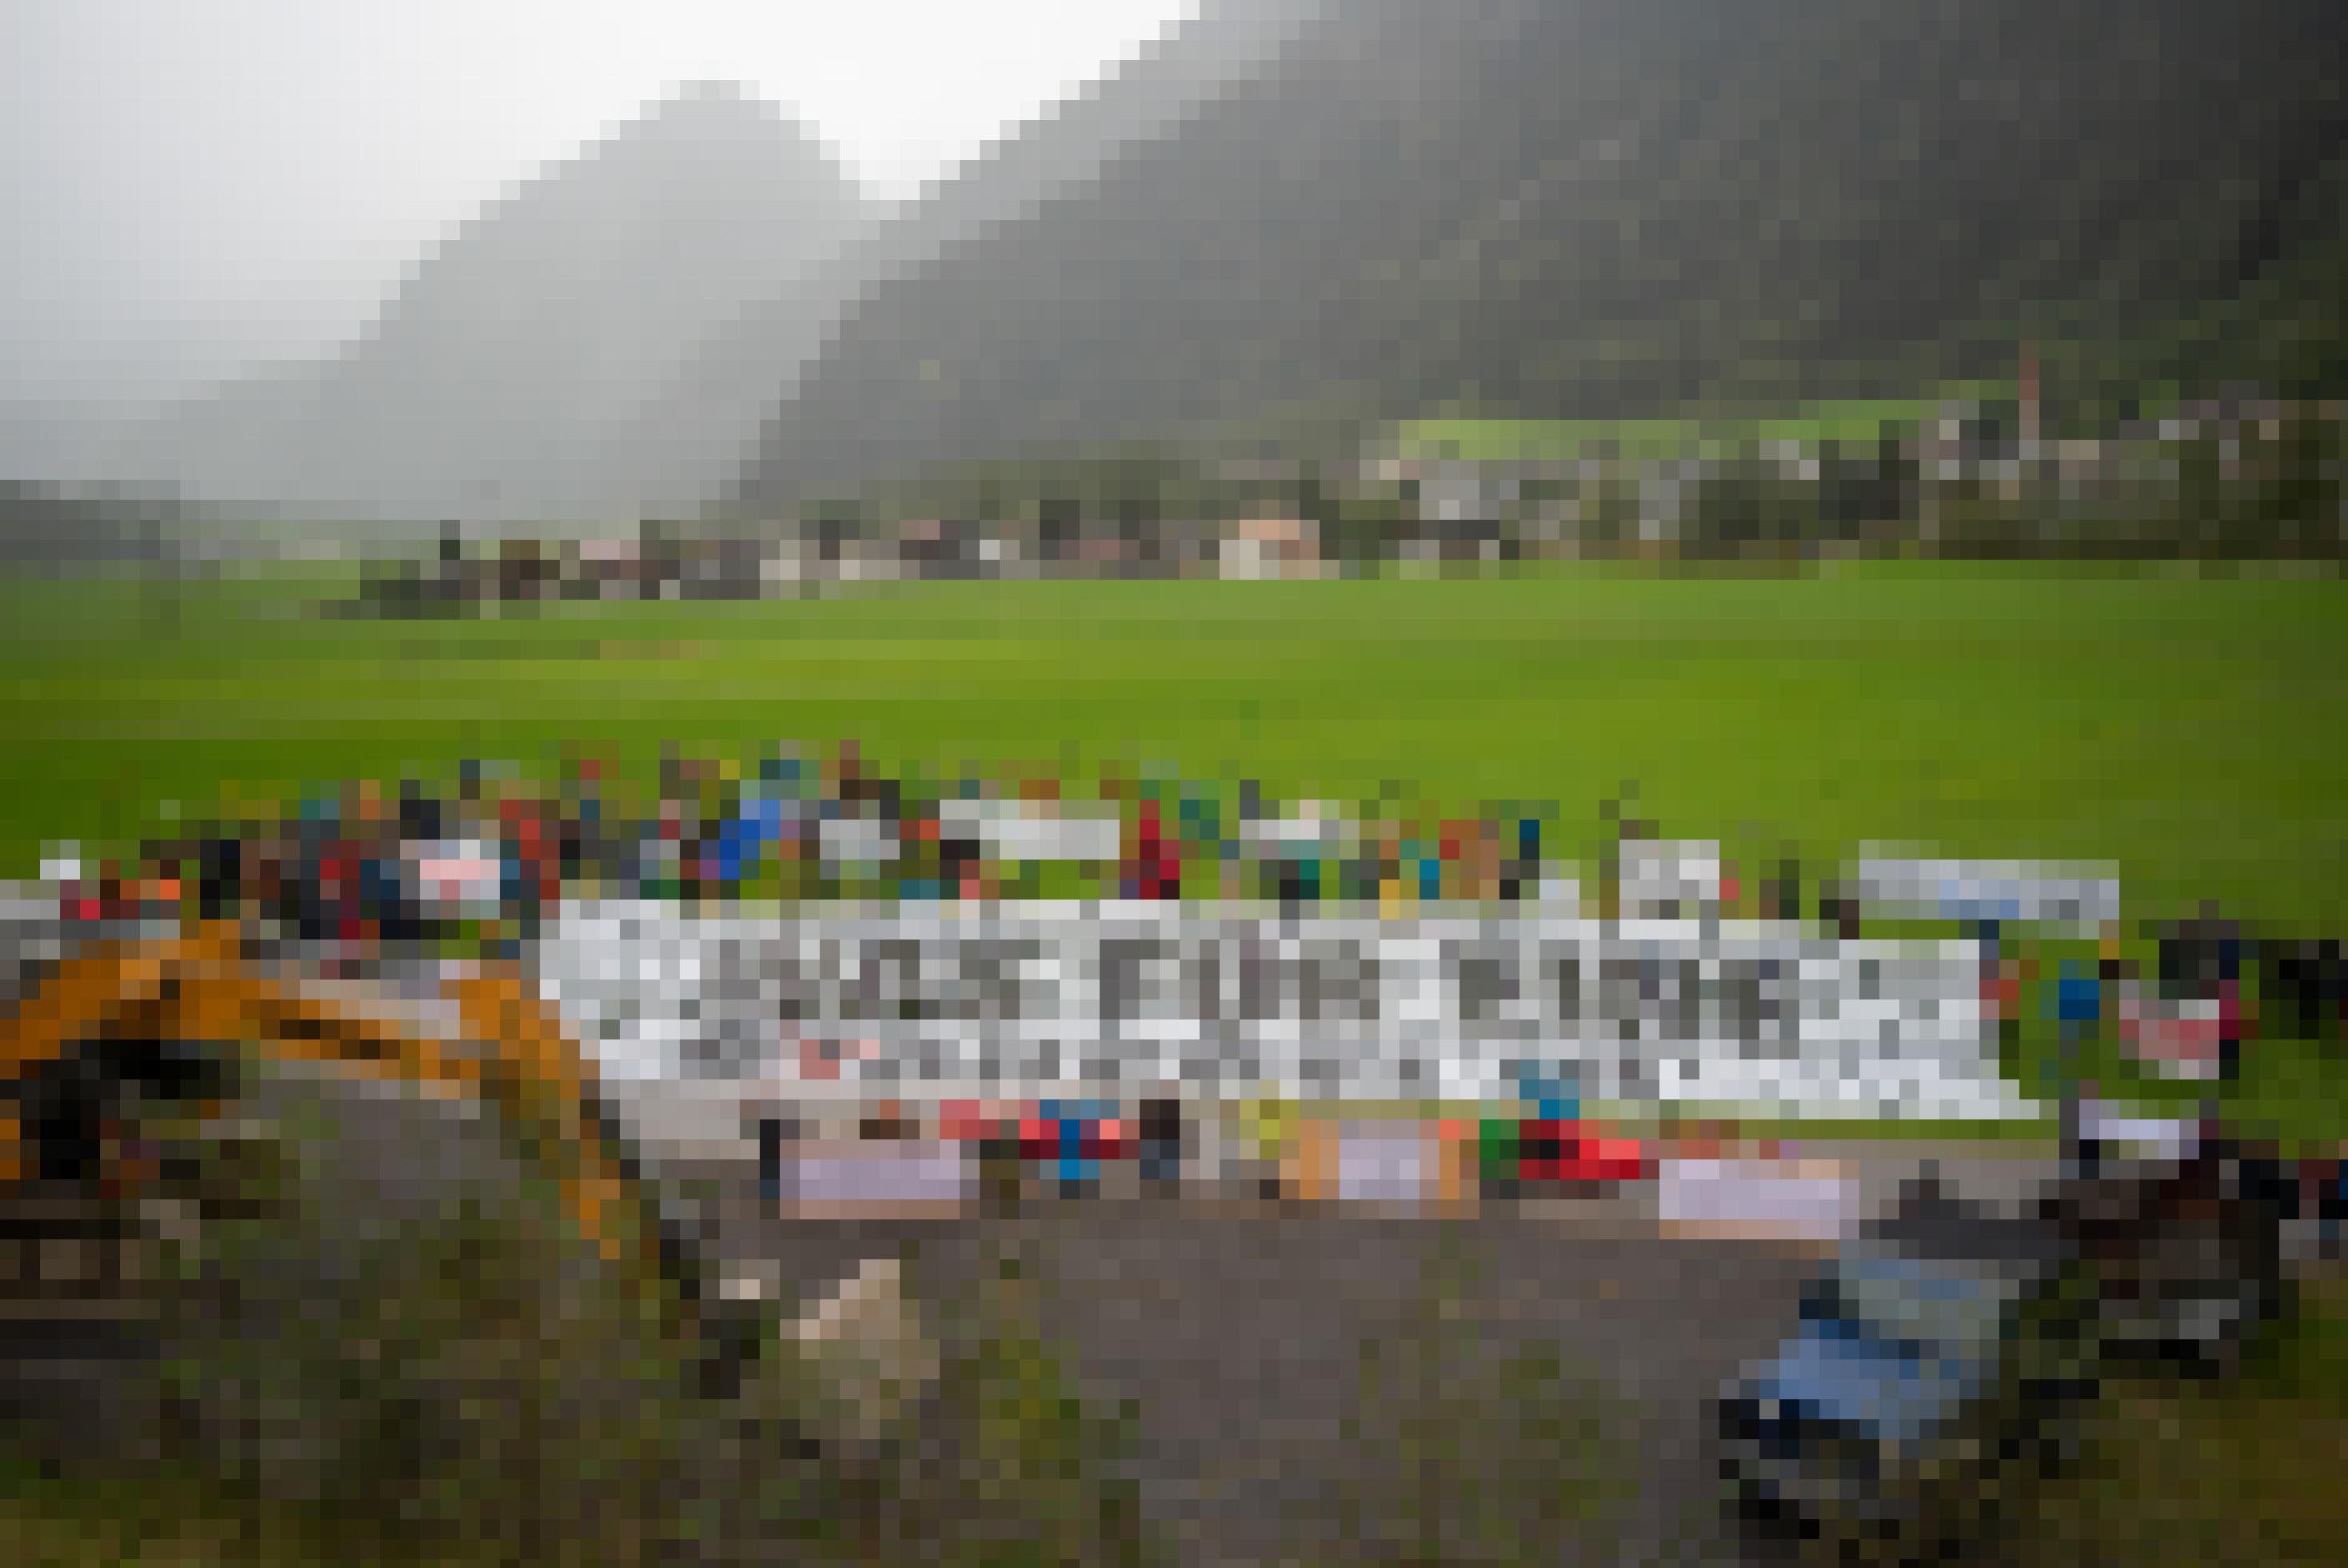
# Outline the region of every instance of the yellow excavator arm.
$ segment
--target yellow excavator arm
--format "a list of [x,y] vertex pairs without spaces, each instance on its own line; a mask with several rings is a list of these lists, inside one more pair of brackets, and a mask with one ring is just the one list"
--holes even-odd
[[[567,1211],[583,1236],[613,1263],[638,1267],[693,1294],[693,1281],[676,1278],[676,1260],[663,1255],[656,1219],[603,1122],[594,1073],[552,1014],[516,972],[489,972],[448,982],[443,990],[460,1020],[460,1030],[446,1038],[266,976],[245,959],[232,927],[199,927],[175,939],[98,945],[65,961],[0,1027],[0,1086],[13,1085],[92,1042],[178,1040],[250,1049],[283,1060],[334,1064],[420,1091],[486,1101],[506,1119],[531,1162],[557,1182]],[[0,1182],[20,1182],[32,1173],[27,1137],[17,1118],[0,1107]]]

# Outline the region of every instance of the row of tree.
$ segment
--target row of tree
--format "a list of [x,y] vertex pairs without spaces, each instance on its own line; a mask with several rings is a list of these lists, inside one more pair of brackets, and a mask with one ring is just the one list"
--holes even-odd
[[2035,409],[1981,405],[1860,439],[1725,443],[1692,435],[1685,453],[1624,456],[1597,447],[1570,458],[1504,462],[1343,458],[1237,462],[1162,448],[964,466],[934,474],[919,485],[806,507],[794,526],[829,553],[853,538],[886,543],[906,518],[956,518],[963,533],[1013,541],[1015,558],[1049,568],[1078,558],[1086,540],[1121,542],[1138,569],[1211,561],[1216,543],[1242,519],[1278,517],[1304,522],[1323,560],[1359,568],[1411,557],[1479,559],[1656,554],[1694,559],[1909,553],[1964,559],[2348,559],[2348,420],[2338,405],[2242,399],[2111,425],[2103,434],[2040,439]]

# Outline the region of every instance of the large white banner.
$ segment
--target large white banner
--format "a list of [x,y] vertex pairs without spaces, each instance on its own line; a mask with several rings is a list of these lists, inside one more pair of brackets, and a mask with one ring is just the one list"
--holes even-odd
[[811,913],[695,916],[656,902],[595,902],[567,906],[541,948],[546,990],[613,1079],[800,1081],[822,1091],[894,1096],[1127,1093],[1168,1087],[1205,1100],[1271,1093],[1319,1100],[1512,1100],[1526,1082],[1568,1083],[1592,1102],[1687,1102],[1863,1114],[1990,1117],[2031,1110],[1996,1075],[1975,947],[1962,941],[1836,941],[1789,925],[1684,921],[1601,923],[1568,914],[1281,917],[1271,912],[1147,904],[905,907]]

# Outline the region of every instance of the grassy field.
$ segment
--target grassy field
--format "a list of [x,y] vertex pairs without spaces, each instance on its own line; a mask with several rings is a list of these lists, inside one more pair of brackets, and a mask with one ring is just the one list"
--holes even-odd
[[1263,782],[1269,792],[1469,806],[1487,800],[1554,802],[1566,844],[1594,854],[1603,803],[1632,784],[1637,810],[1670,833],[1720,835],[1748,855],[1793,846],[1817,864],[1874,839],[1928,844],[1957,852],[2109,859],[2120,865],[2135,910],[2154,915],[2211,897],[2245,915],[2332,930],[2348,925],[2347,585],[2336,580],[2219,580],[1939,565],[1883,565],[1797,579],[1671,578],[1617,569],[1478,579],[1266,584],[1184,582],[917,585],[798,604],[571,606],[525,619],[438,623],[322,620],[305,608],[313,586],[282,577],[193,586],[171,596],[131,583],[13,583],[0,590],[0,875],[29,873],[43,842],[114,838],[218,807],[229,788],[268,795],[351,774],[446,778],[467,755],[541,765],[575,743],[647,774],[664,744],[747,755],[770,741],[858,739],[884,764],[1030,763],[1086,774],[1109,760]]
[[2155,1378],[2108,1389],[2085,1464],[2034,1500],[2034,1519],[2012,1560],[2023,1565],[2091,1563],[2336,1563],[2348,1538],[2348,1497],[2336,1483],[2337,1460],[2348,1440],[2348,1280],[2333,1276],[2304,1286],[2300,1314],[2257,1353],[2245,1377],[2230,1383],[2198,1388]]

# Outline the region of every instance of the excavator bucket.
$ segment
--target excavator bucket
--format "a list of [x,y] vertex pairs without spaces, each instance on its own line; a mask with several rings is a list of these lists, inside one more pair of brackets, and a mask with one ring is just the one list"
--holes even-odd
[[[531,1166],[554,1181],[577,1233],[609,1262],[642,1270],[669,1294],[696,1295],[697,1276],[673,1241],[664,1243],[655,1207],[602,1102],[593,1069],[517,970],[484,970],[444,985],[438,1028],[390,998],[371,998],[268,970],[245,955],[233,930],[202,927],[164,942],[96,945],[61,963],[0,1025],[0,1183],[23,1184],[59,1159],[59,1137],[99,1143],[96,1130],[39,1117],[35,1084],[65,1063],[102,1059],[110,1073],[137,1077],[155,1066],[158,1054],[188,1042],[359,1075],[427,1096],[477,1102],[499,1116]],[[120,1151],[91,1146],[77,1153],[107,1165],[98,1179],[118,1185],[130,1175]]]

